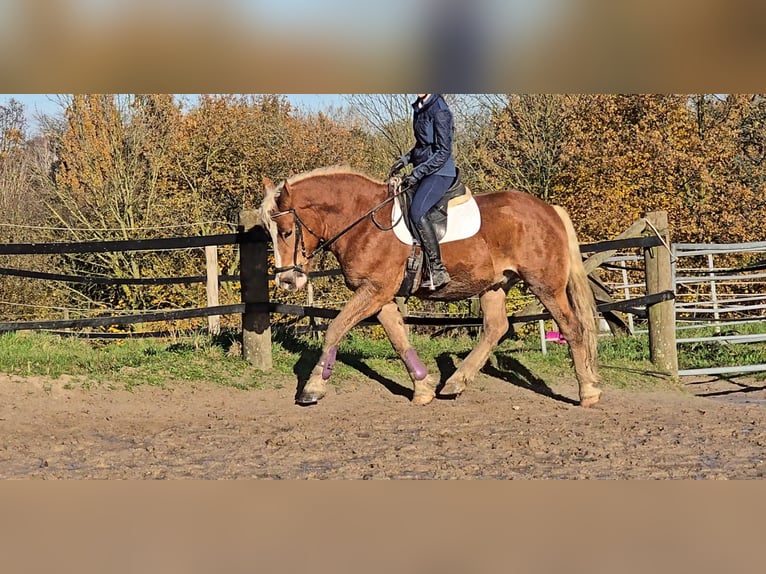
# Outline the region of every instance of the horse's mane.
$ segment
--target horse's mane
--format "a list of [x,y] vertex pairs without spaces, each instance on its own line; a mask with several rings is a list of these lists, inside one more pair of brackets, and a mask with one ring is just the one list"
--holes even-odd
[[271,230],[273,225],[275,231],[275,225],[271,215],[278,209],[277,200],[284,186],[284,181],[275,187],[265,190],[263,199],[258,211],[262,222],[266,226]]
[[353,175],[361,177],[371,182],[379,184],[382,183],[365,174],[355,170],[346,165],[335,165],[333,166],[317,168],[309,171],[294,175],[287,180],[288,185],[292,185],[309,178],[329,175]]
[[322,167],[296,174],[271,189],[266,189],[264,195],[263,200],[259,209],[261,220],[269,227],[272,223],[271,214],[278,210],[277,200],[286,185],[292,186],[304,180],[315,177],[338,175],[352,175],[361,177],[375,184],[381,184],[381,182],[361,172],[355,170],[346,165],[333,165],[335,166]]

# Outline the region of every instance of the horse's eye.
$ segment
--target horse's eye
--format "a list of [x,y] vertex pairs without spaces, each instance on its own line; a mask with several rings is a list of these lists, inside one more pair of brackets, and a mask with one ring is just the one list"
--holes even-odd
[[286,239],[290,237],[292,235],[293,231],[291,230],[286,230],[288,231],[280,232],[279,235],[282,239]]

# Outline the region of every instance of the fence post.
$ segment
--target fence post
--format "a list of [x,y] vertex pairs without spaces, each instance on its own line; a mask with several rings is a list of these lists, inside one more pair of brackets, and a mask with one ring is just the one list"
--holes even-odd
[[[711,279],[710,283],[711,297],[714,312],[713,314],[715,321],[715,332],[719,334],[721,333],[720,321],[719,323],[720,316],[718,303],[716,281]],[[713,278],[715,277],[714,270],[714,262],[712,253],[707,253],[708,266],[710,273],[709,277]]]
[[[677,354],[674,299],[651,305],[648,310],[650,357],[654,366],[663,372],[678,376],[678,358]],[[664,291],[674,289],[671,268],[671,255],[668,249],[663,245],[645,249],[644,254],[646,277],[646,294],[650,295]],[[668,217],[666,211],[658,211],[645,214],[645,219],[651,223],[668,246],[670,245]]]
[[[205,246],[206,270],[206,284],[207,306],[214,307],[219,305],[218,261],[217,250],[217,246],[213,245]],[[214,316],[208,316],[208,332],[212,335],[218,335],[220,332],[220,316],[216,315]]]
[[243,210],[239,215],[239,232],[246,234],[240,245],[240,276],[242,301],[245,305],[245,310],[242,316],[242,348],[243,358],[261,370],[266,371],[273,367],[269,310],[263,306],[269,304],[267,244],[269,236],[261,225],[257,210]]
[[[312,307],[314,306],[314,289],[313,282],[309,279],[306,285],[306,302],[307,306]],[[314,316],[309,316],[308,327],[308,333],[310,337],[315,338],[319,338],[319,334],[317,322]]]

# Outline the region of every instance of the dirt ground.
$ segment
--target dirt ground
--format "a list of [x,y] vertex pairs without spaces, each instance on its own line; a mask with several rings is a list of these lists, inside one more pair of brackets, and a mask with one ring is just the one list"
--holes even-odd
[[525,387],[483,374],[458,400],[437,400],[424,408],[410,405],[406,388],[398,392],[369,378],[335,387],[319,405],[301,408],[293,403],[294,383],[287,378],[282,389],[244,391],[205,383],[183,383],[161,388],[147,386],[128,391],[99,388],[83,389],[66,381],[0,375],[0,478],[135,478],[404,479],[516,479],[545,478],[722,479],[763,478],[766,473],[766,383],[745,379],[734,382],[702,379],[684,382],[683,389],[652,392],[606,389],[599,405],[589,410],[573,405],[577,390],[572,380],[545,389]]

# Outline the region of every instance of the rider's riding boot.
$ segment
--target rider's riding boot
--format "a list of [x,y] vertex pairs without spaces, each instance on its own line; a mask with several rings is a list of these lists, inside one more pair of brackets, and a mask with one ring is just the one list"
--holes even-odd
[[423,217],[418,223],[416,227],[421,239],[421,245],[425,254],[430,272],[430,278],[425,280],[421,286],[433,291],[446,284],[450,281],[450,277],[441,259],[440,247],[436,235],[436,233],[430,221],[427,217]]

